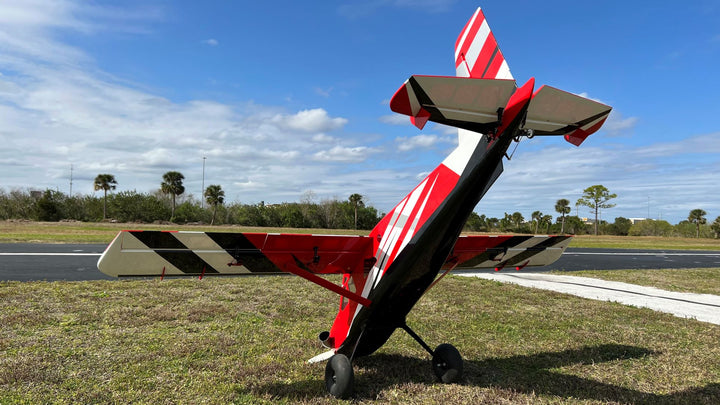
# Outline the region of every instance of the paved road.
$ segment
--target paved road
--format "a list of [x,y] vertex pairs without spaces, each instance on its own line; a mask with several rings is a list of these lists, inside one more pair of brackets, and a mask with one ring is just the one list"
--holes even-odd
[[100,255],[105,250],[106,244],[37,244],[19,243],[17,244],[0,244],[0,281],[14,280],[19,281],[45,280],[50,281],[66,280],[71,281],[94,280],[110,280],[115,278],[107,276],[98,271],[96,264]]
[[[101,244],[0,244],[0,280],[16,280],[20,281],[43,280],[53,281],[60,280],[91,280],[114,279],[99,272],[96,267],[96,262],[107,245]],[[661,251],[606,249],[589,249],[571,248],[556,262],[549,266],[523,269],[521,273],[534,273],[555,270],[573,271],[593,269],[639,269],[720,267],[720,251]],[[511,272],[515,270],[506,270],[500,273]],[[486,272],[492,273],[493,269]]]

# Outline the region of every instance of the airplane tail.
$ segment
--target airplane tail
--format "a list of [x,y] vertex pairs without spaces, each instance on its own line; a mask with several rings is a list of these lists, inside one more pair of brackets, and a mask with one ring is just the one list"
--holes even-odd
[[457,38],[455,46],[455,55],[456,77],[463,77],[489,79],[505,79],[512,80],[513,77],[506,61],[489,26],[482,10],[478,7]]

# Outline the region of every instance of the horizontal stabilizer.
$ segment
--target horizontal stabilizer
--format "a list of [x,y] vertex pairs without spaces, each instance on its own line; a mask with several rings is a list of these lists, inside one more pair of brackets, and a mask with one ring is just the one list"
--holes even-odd
[[519,270],[527,266],[544,266],[555,262],[562,254],[568,246],[571,240],[570,236],[515,235],[509,236],[479,235],[477,236],[461,236],[457,241],[452,252],[448,257],[445,267],[453,267],[457,269],[501,269],[507,267],[513,267]]
[[[410,116],[412,122],[420,129],[429,121],[485,134],[497,131],[502,132],[506,123],[502,122],[502,112],[517,89],[516,81],[510,80],[413,75],[397,90],[390,103],[391,111]],[[568,142],[578,146],[591,134],[597,131],[603,124],[611,111],[611,107],[593,100],[548,86],[543,86],[531,97],[523,129],[531,129],[534,135],[563,135]]]
[[360,236],[290,234],[241,233],[138,231],[124,231],[119,233],[97,262],[99,270],[107,275],[120,277],[147,276],[253,275],[286,272],[295,273],[302,271],[325,274],[363,271],[363,266],[370,267],[374,263],[365,263],[372,257],[370,237]]
[[525,127],[533,130],[535,135],[563,135],[568,142],[578,146],[591,134],[598,130],[606,120],[611,110],[609,106],[589,99],[548,86],[543,86],[535,93],[528,109]]
[[477,132],[485,133],[494,128],[498,125],[498,109],[505,107],[516,88],[515,80],[479,79],[436,76],[427,76],[413,75],[396,92],[390,103],[391,110],[414,118],[413,123],[421,129],[427,120]]

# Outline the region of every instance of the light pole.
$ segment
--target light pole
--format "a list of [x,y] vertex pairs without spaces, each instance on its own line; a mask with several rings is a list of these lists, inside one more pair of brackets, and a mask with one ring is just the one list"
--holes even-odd
[[203,162],[202,177],[202,181],[201,200],[201,208],[204,208],[204,193],[205,189],[204,185],[205,177],[205,168],[206,156],[203,156]]
[[69,197],[72,197],[73,176],[73,165],[71,162],[70,169],[70,184]]

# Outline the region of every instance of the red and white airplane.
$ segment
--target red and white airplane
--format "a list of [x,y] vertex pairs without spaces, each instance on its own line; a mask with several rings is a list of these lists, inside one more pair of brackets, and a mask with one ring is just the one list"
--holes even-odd
[[[452,269],[522,267],[550,264],[560,256],[569,243],[567,236],[459,236],[469,215],[503,170],[502,160],[511,144],[526,136],[561,135],[570,143],[578,145],[601,127],[611,111],[609,106],[547,86],[533,92],[534,82],[532,78],[518,88],[483,14],[479,7],[457,38],[455,49],[456,77],[412,76],[397,90],[390,103],[391,110],[406,115],[421,130],[428,120],[459,128],[459,146],[387,214],[367,236],[308,235],[292,234],[123,231],[110,244],[98,262],[98,268],[105,274],[117,276],[193,276],[293,273],[341,295],[339,311],[331,328],[318,337],[330,351],[313,358],[312,362],[327,360],[325,383],[330,394],[343,398],[351,396],[353,381],[352,359],[371,354],[383,345],[397,328],[405,329],[432,357],[432,368],[442,382],[454,382],[462,375],[463,360],[453,345],[442,344],[433,350],[406,324],[406,316],[423,294]],[[342,284],[338,285],[321,276],[329,274],[342,274]]]

